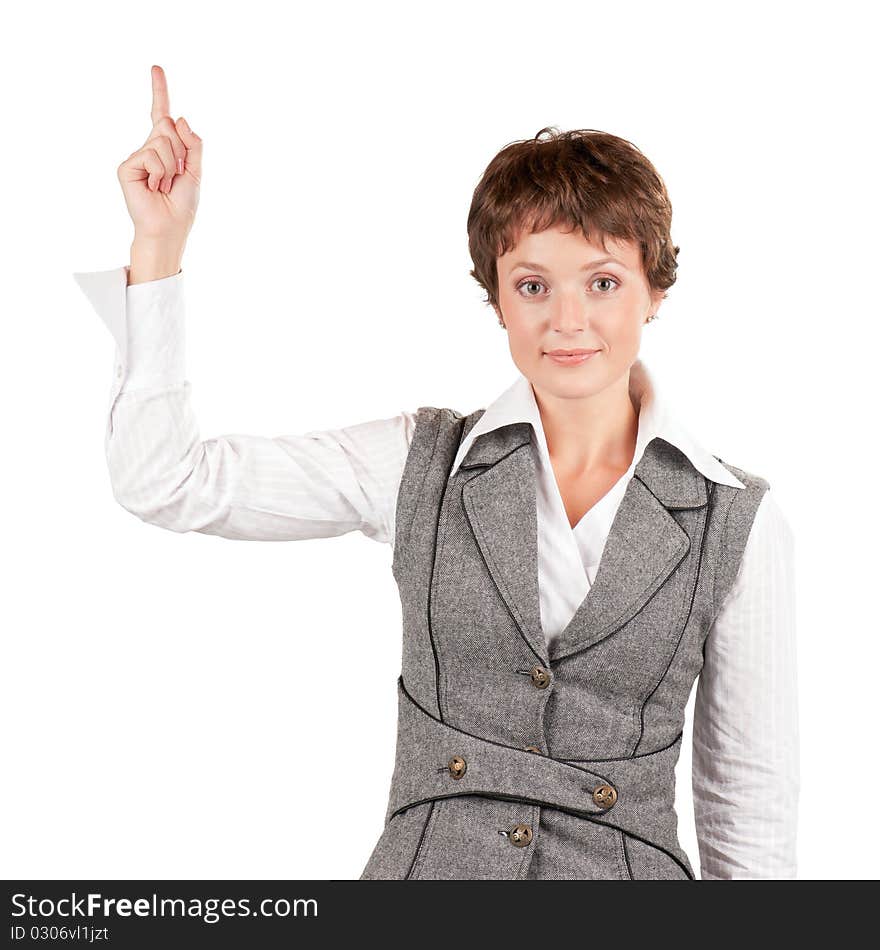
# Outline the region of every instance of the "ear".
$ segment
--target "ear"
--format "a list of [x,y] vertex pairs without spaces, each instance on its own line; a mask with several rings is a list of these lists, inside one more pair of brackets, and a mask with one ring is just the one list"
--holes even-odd
[[662,290],[651,291],[650,297],[651,297],[651,315],[656,315],[662,303],[666,296],[666,292]]

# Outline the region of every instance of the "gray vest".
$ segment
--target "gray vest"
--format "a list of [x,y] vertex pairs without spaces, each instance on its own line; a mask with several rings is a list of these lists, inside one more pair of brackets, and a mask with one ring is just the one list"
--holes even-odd
[[688,697],[703,663],[703,644],[726,593],[734,582],[756,510],[769,483],[742,469],[723,463],[746,486],[745,490],[707,480],[678,448],[657,436],[645,447],[613,520],[593,586],[550,651],[541,628],[537,565],[536,474],[530,423],[514,423],[478,436],[451,480],[449,476],[459,445],[485,410],[465,416],[455,410],[421,406],[399,489],[392,571],[400,589],[403,624],[402,671],[397,681],[399,709],[396,760],[383,830],[360,879],[694,879],[693,869],[678,840],[674,770],[679,754]]

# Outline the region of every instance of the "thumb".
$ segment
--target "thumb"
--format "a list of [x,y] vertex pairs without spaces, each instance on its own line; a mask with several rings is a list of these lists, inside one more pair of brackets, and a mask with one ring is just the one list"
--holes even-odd
[[175,126],[181,139],[187,150],[186,167],[191,170],[197,179],[201,179],[202,165],[202,150],[203,140],[191,129],[183,116],[176,120]]

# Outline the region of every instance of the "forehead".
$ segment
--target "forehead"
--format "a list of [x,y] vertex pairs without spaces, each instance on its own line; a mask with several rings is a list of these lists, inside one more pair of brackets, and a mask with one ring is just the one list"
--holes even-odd
[[596,259],[615,258],[624,266],[637,272],[641,266],[641,253],[636,241],[594,232],[588,240],[580,229],[561,224],[538,232],[525,228],[515,233],[513,246],[505,253],[497,258],[498,266],[512,269],[520,261],[540,263],[544,266],[577,267]]

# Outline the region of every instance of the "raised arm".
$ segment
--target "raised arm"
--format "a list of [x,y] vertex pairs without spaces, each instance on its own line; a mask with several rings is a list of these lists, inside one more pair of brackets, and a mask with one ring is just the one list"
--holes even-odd
[[123,507],[146,522],[178,532],[196,531],[233,539],[258,540],[293,540],[334,536],[357,530],[378,541],[392,543],[397,492],[415,424],[415,412],[403,411],[397,415],[335,429],[276,436],[230,434],[202,440],[191,398],[191,384],[185,377],[183,272],[155,281],[126,286],[126,266],[114,270],[74,275],[117,342],[104,448],[114,496]]
[[291,540],[334,536],[358,529],[375,540],[393,543],[396,496],[415,422],[415,413],[404,412],[392,417],[336,429],[273,437],[233,434],[202,440],[185,374],[182,252],[195,214],[201,173],[202,143],[182,119],[170,120],[164,72],[153,66],[153,131],[145,146],[120,165],[118,175],[135,228],[130,265],[107,271],[74,273],[74,277],[114,337],[116,350],[105,436],[106,455],[114,496],[122,506],[146,522],[178,532],[196,531],[234,539]]
[[692,783],[702,879],[790,879],[796,877],[799,788],[799,739],[794,574],[794,545],[792,532],[770,489],[764,495],[753,522],[737,578],[726,597],[704,644],[704,664],[697,683],[693,725]]

